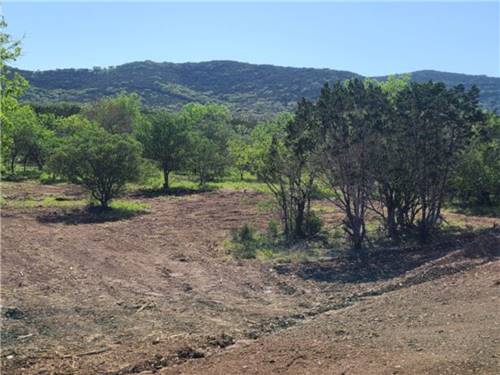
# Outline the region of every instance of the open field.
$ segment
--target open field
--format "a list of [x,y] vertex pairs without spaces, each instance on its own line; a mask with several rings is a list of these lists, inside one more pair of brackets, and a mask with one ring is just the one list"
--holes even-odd
[[[293,374],[498,373],[500,366],[500,259],[499,219],[447,214],[448,221],[472,230],[457,233],[427,247],[373,249],[366,265],[353,264],[339,250],[331,249],[323,258],[308,262],[287,262],[233,259],[224,246],[231,229],[250,223],[263,230],[274,215],[267,207],[270,197],[263,192],[244,189],[226,189],[203,192],[180,191],[174,196],[131,192],[115,203],[114,216],[103,217],[81,213],[87,198],[78,187],[65,184],[45,185],[29,182],[2,183],[1,293],[2,301],[2,365],[6,374],[90,373],[119,374],[158,372],[164,374],[257,374],[288,373]],[[319,201],[315,203],[329,230],[342,218],[329,202]]]

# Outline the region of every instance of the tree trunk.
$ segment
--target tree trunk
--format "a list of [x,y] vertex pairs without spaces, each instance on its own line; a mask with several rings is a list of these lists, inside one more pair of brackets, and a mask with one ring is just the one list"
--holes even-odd
[[362,249],[363,239],[362,229],[360,223],[355,223],[353,226],[353,231],[351,239],[352,241],[353,249],[356,250],[360,250]]
[[10,166],[11,174],[14,175],[15,173],[15,164],[16,156],[18,155],[13,154],[11,157],[11,161]]
[[295,218],[295,225],[294,236],[296,239],[300,239],[305,237],[304,228],[304,216],[305,202],[302,201],[297,204],[297,210]]
[[107,210],[109,207],[108,203],[109,201],[109,197],[108,199],[107,195],[101,195],[99,199],[100,207],[102,211]]
[[163,188],[165,192],[169,190],[169,175],[170,171],[169,170],[168,165],[165,161],[163,164],[163,171],[164,183]]
[[387,228],[389,237],[393,240],[397,240],[399,236],[398,231],[396,220],[396,216],[394,207],[391,206],[393,205],[388,205],[387,208]]
[[422,204],[421,215],[421,219],[419,225],[419,240],[422,244],[427,242],[429,233],[428,219],[427,204],[425,198]]

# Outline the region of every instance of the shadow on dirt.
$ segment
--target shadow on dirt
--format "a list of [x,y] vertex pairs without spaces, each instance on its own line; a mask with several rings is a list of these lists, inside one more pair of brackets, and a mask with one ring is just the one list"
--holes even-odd
[[114,208],[102,209],[98,207],[93,207],[91,206],[83,208],[66,210],[54,211],[42,214],[36,217],[37,221],[44,223],[62,223],[70,225],[100,223],[124,220],[131,218],[148,213],[146,210],[141,210],[122,208]]
[[178,187],[180,188],[171,188],[167,191],[163,189],[141,189],[130,194],[131,197],[138,198],[154,198],[164,196],[172,196],[179,197],[197,194],[211,192],[216,190],[214,188],[206,187],[202,187],[194,189],[188,188],[184,188]]
[[437,278],[443,275],[462,271],[466,267],[474,267],[480,263],[476,262],[473,264],[465,260],[478,259],[487,262],[500,256],[500,228],[495,228],[472,232],[464,232],[448,236],[436,243],[424,246],[408,247],[378,248],[368,250],[364,261],[353,261],[351,257],[341,256],[335,259],[318,262],[297,263],[283,264],[274,267],[279,274],[294,274],[304,279],[322,282],[364,283],[390,279],[400,276],[429,262],[437,261],[441,258],[454,252],[454,259],[450,259],[450,262],[459,258],[469,265],[463,264],[455,266],[442,265],[438,274],[432,275],[432,279]]

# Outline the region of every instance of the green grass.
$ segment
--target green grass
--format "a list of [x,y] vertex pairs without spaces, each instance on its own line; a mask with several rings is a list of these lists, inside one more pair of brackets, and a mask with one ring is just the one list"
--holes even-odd
[[233,257],[237,259],[256,259],[260,261],[274,261],[282,263],[315,261],[322,258],[328,257],[331,253],[331,249],[318,242],[304,242],[291,247],[285,244],[273,243],[265,240],[261,237],[251,246],[246,247],[245,245],[230,240],[224,241],[224,246]]
[[296,248],[277,247],[275,248],[261,248],[256,251],[256,259],[263,261],[268,261],[270,260],[282,263],[315,261],[321,258],[329,256],[331,250],[312,244],[303,244],[303,246]]
[[[239,191],[244,190],[252,192],[271,193],[266,183],[257,180],[256,176],[246,172],[242,181],[240,174],[234,172],[214,181],[207,182],[204,186],[201,187],[195,176],[171,173],[170,178],[170,187],[174,190],[204,191],[209,190],[228,190]],[[159,172],[149,176],[142,184],[128,184],[128,191],[143,189],[148,190],[161,190],[163,183],[163,175]],[[320,184],[313,193],[313,197],[317,199],[323,199],[332,195],[331,190],[327,186]]]
[[[179,174],[171,174],[170,179],[170,187],[173,191],[178,190],[198,191],[217,190],[243,190],[268,193],[269,189],[265,183],[257,181],[256,177],[249,174],[245,175],[243,181],[238,174],[231,174],[214,181],[207,182],[205,185],[201,186],[194,176]],[[149,177],[142,183],[132,183],[127,185],[128,191],[144,190],[157,191],[161,190],[163,186],[163,176],[158,172],[158,174]]]
[[31,166],[27,166],[25,171],[23,167],[16,166],[15,170],[15,174],[11,174],[9,170],[1,169],[1,178],[3,181],[20,182],[20,181],[35,180],[41,176],[42,172],[37,168]]
[[[196,176],[176,173],[171,173],[170,178],[170,186],[173,191],[187,191],[198,192],[216,190],[225,190],[240,191],[245,190],[250,192],[271,193],[266,183],[257,180],[256,176],[249,173],[245,173],[242,180],[239,173],[233,172],[225,176],[213,181],[207,182],[204,186],[200,186]],[[33,180],[38,181],[43,184],[52,184],[65,182],[59,178],[55,178],[50,174],[46,172],[41,172],[34,168],[29,167],[26,172],[17,171],[13,176],[4,173],[2,179],[6,181],[22,181]],[[142,182],[136,182],[127,184],[127,190],[130,192],[141,190],[152,191],[161,191],[163,184],[163,176],[160,170],[155,167],[148,170]],[[330,195],[329,189],[325,186],[320,186],[314,193],[315,198],[323,198]]]
[[256,259],[261,261],[294,262],[300,262],[313,261],[330,256],[331,252],[331,246],[325,242],[325,233],[320,233],[313,239],[300,241],[292,245],[285,243],[283,236],[279,231],[276,223],[270,222],[266,232],[259,232],[252,226],[247,224],[231,232],[231,238],[225,241],[224,246],[229,254],[236,259]]
[[[245,175],[243,180],[241,180],[240,176],[236,174],[231,174],[218,180],[209,182],[205,184],[204,188],[211,190],[243,190],[266,193],[270,191],[265,183],[257,181],[256,177],[249,174]],[[177,175],[173,179],[173,185],[190,189],[197,189],[201,186],[192,177]]]
[[115,200],[110,203],[110,208],[124,213],[125,214],[132,214],[149,211],[150,206],[141,202],[130,200]]
[[450,211],[462,214],[469,216],[482,216],[500,218],[500,206],[480,206],[462,207],[458,205],[450,205]]
[[[6,199],[2,197],[0,201],[1,206],[7,206],[17,208],[32,208],[36,207],[55,208],[82,208],[89,205],[89,200],[79,199],[81,200],[52,197],[47,197],[38,200],[30,198],[26,199]],[[120,199],[111,201],[110,207],[114,210],[120,211],[124,213],[134,213],[147,211],[150,207],[146,204],[137,201],[127,200],[118,200]]]

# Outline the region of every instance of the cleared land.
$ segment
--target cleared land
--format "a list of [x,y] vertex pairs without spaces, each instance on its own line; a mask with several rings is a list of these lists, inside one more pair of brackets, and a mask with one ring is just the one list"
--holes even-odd
[[[77,187],[69,185],[41,185],[25,181],[21,183],[3,183],[1,275],[2,289],[2,370],[11,374],[88,373],[125,374],[149,371],[170,374],[262,374],[279,373],[302,374],[430,373],[443,374],[470,373],[497,374],[500,368],[500,230],[493,228],[500,220],[449,214],[450,221],[477,228],[475,233],[456,234],[433,246],[375,250],[365,265],[354,264],[337,251],[315,262],[285,263],[257,260],[235,261],[223,246],[230,230],[249,222],[264,230],[273,213],[266,209],[269,195],[250,191],[218,191],[172,196],[132,193],[124,199],[135,203],[134,213],[124,204],[118,216],[99,219],[80,210],[85,197]],[[331,227],[338,218],[330,204],[320,203]]]

